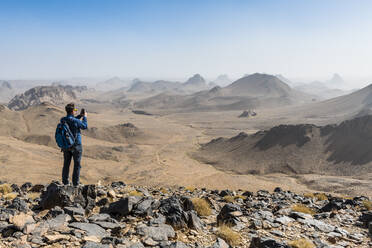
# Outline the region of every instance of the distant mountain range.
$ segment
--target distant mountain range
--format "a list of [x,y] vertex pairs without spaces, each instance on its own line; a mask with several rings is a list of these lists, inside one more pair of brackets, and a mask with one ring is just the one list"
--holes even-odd
[[240,110],[249,108],[274,107],[302,103],[311,101],[311,97],[302,93],[291,89],[288,85],[272,75],[255,73],[242,78],[225,87],[221,87],[217,86],[209,90],[202,91],[189,95],[177,95],[162,93],[158,95],[136,102],[135,106],[139,108],[161,108],[159,109],[174,108],[188,110]]

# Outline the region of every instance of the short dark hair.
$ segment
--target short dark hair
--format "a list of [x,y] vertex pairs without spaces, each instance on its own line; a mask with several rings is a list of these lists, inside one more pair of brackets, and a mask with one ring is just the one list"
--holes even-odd
[[65,111],[66,109],[67,114],[72,114],[75,108],[75,104],[74,103],[70,103],[65,106]]

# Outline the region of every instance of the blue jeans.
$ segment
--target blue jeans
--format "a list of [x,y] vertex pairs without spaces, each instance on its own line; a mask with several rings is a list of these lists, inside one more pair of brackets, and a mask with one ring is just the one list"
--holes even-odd
[[62,173],[62,181],[65,186],[69,183],[69,171],[72,158],[73,158],[74,162],[74,166],[72,178],[73,185],[76,186],[79,184],[80,171],[81,167],[82,149],[82,145],[78,145],[68,151],[63,151],[64,155],[64,163]]

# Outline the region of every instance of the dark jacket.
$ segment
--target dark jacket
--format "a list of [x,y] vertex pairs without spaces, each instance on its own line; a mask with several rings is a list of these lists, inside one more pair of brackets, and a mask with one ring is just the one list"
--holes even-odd
[[[81,139],[81,134],[80,130],[83,129],[83,130],[88,128],[87,119],[86,117],[83,117],[82,122],[80,119],[76,118],[72,115],[67,115],[67,116],[62,118],[61,121],[64,120],[68,123],[70,129],[76,139],[75,145],[80,145],[82,144]],[[81,116],[76,116],[79,117]]]

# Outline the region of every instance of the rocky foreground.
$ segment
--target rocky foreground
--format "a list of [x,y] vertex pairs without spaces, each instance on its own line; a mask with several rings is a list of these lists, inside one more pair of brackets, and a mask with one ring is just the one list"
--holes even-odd
[[262,190],[255,193],[247,191],[214,191],[203,189],[185,188],[161,189],[125,185],[123,182],[115,182],[110,185],[63,186],[56,181],[46,186],[27,183],[21,186],[6,184],[0,184],[0,247],[82,247],[86,248],[105,247],[172,247],[176,248],[191,247],[209,247],[214,248],[237,247],[264,248],[275,247],[283,248],[288,247],[300,248],[317,247],[372,247],[372,205],[368,198],[363,196],[350,198],[319,194],[309,194],[301,195],[278,188],[272,193]]

